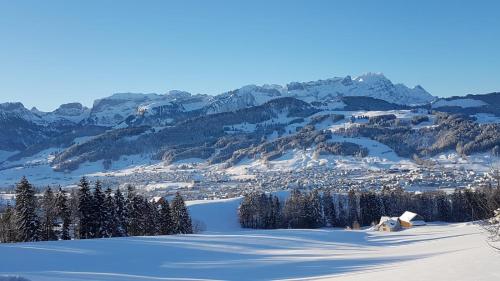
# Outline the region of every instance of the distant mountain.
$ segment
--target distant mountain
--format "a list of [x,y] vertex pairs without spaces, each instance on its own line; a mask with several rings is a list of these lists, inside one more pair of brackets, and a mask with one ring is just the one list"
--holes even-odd
[[406,106],[426,104],[436,99],[420,86],[409,88],[402,84],[394,84],[382,74],[367,73],[353,79],[349,76],[342,78],[334,78],[309,82],[293,82],[284,86],[276,85],[266,85],[260,86],[250,85],[214,96],[199,94],[195,95],[182,91],[171,91],[163,95],[157,94],[122,93],[96,100],[90,109],[83,106],[79,103],[64,104],[52,112],[43,112],[36,109],[28,110],[20,103],[11,103],[3,104],[0,108],[0,113],[17,114],[18,117],[40,125],[46,125],[56,123],[81,123],[108,127],[136,125],[164,125],[188,118],[202,115],[233,111],[263,104],[273,99],[285,97],[292,97],[310,103],[323,103],[341,109],[342,104],[337,102],[343,97],[368,97],[385,101],[389,103]]
[[[294,149],[314,149],[320,154],[364,157],[370,150],[361,144],[339,142],[332,133],[353,137],[365,137],[389,146],[400,156],[405,157],[430,155],[450,149],[457,149],[466,154],[479,152],[500,151],[499,128],[500,94],[470,95],[463,97],[435,98],[419,86],[409,88],[401,84],[394,84],[382,74],[369,73],[355,78],[347,77],[307,82],[293,82],[286,85],[250,85],[214,96],[177,91],[171,91],[163,95],[155,94],[121,93],[97,100],[88,108],[79,103],[64,104],[52,112],[43,112],[35,108],[28,110],[20,103],[0,103],[0,171],[43,163],[58,171],[69,172],[89,163],[106,163],[106,168],[126,155],[133,155],[170,162],[191,158],[205,159],[210,164],[232,165],[244,159],[275,159]],[[34,157],[43,158],[43,162],[28,160]],[[462,115],[443,115],[439,112],[458,113]],[[461,134],[465,127],[469,131],[467,135]]]

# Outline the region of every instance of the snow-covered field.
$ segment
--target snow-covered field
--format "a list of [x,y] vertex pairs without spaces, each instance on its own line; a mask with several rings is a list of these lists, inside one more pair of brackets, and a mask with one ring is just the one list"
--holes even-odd
[[119,238],[107,239],[11,244],[0,245],[0,275],[18,275],[33,280],[399,280],[500,280],[500,254],[487,245],[485,236],[480,228],[471,224],[434,224],[394,233],[384,233],[367,230],[349,231],[338,229],[298,230],[243,230],[238,227],[235,208],[238,204],[238,199],[189,202],[193,218],[206,222],[207,231],[201,234],[172,236]]

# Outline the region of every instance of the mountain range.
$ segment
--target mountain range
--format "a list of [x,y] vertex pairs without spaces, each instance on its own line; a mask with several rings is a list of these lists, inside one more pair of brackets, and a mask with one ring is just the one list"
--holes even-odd
[[[430,94],[420,86],[410,88],[402,84],[394,84],[382,74],[370,73],[353,78],[349,76],[309,82],[293,82],[283,86],[277,85],[247,86],[214,96],[177,91],[171,91],[165,94],[149,94],[121,93],[97,100],[88,108],[79,103],[64,104],[52,112],[43,112],[35,108],[28,109],[18,102],[0,104],[0,171],[26,165],[26,158],[51,149],[55,151],[49,162],[50,166],[57,171],[76,170],[82,163],[100,161],[111,163],[126,155],[147,154],[154,158],[172,162],[188,158],[202,158],[211,163],[224,163],[232,165],[245,158],[257,158],[274,159],[293,149],[314,148],[320,152],[341,155],[366,155],[368,148],[357,145],[329,141],[332,134],[370,138],[388,145],[401,156],[410,157],[415,154],[423,156],[455,147],[460,143],[460,148],[469,153],[488,151],[500,144],[498,133],[498,118],[500,114],[500,94],[470,95],[463,97],[439,98]],[[474,126],[468,135],[461,135],[460,128],[467,125]],[[394,115],[397,110],[409,112],[410,119]],[[415,141],[416,132],[426,136],[425,143]],[[374,112],[385,117],[365,117],[362,112]],[[488,122],[473,122],[477,117],[490,118]],[[443,140],[448,134],[456,135],[453,141]],[[337,124],[344,124],[344,130],[331,129]],[[368,118],[369,123],[357,122],[358,118]],[[441,113],[453,116],[452,121],[443,117]],[[476,140],[485,137],[491,138],[488,142]],[[404,139],[391,139],[392,134]],[[429,126],[421,126],[421,120]],[[457,113],[465,116],[457,117]]]

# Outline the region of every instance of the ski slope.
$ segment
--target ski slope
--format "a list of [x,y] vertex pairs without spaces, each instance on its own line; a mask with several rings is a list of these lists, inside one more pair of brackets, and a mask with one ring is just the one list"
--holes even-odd
[[189,208],[194,219],[203,220],[207,226],[207,233],[189,235],[143,237],[9,244],[0,245],[0,275],[21,276],[30,280],[44,281],[75,280],[216,280],[430,280],[500,280],[500,254],[487,245],[485,236],[480,228],[471,224],[434,224],[393,233],[374,232],[369,230],[351,231],[336,229],[298,230],[242,230],[237,225],[235,208],[239,199],[189,202]]

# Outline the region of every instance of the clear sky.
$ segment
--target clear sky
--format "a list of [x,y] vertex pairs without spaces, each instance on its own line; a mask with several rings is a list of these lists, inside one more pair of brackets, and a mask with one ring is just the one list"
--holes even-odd
[[307,81],[346,75],[354,76],[367,72],[382,72],[394,82],[401,82],[411,86],[419,84],[434,95],[443,96],[500,91],[500,1],[255,1],[110,1],[106,0],[56,1],[0,0],[0,102],[21,100],[27,107],[36,106],[42,110],[53,110],[61,103],[79,101],[90,107],[94,99],[118,92],[150,92],[163,93],[172,89],[186,90],[195,93],[215,94],[249,84],[284,84],[291,81]]

